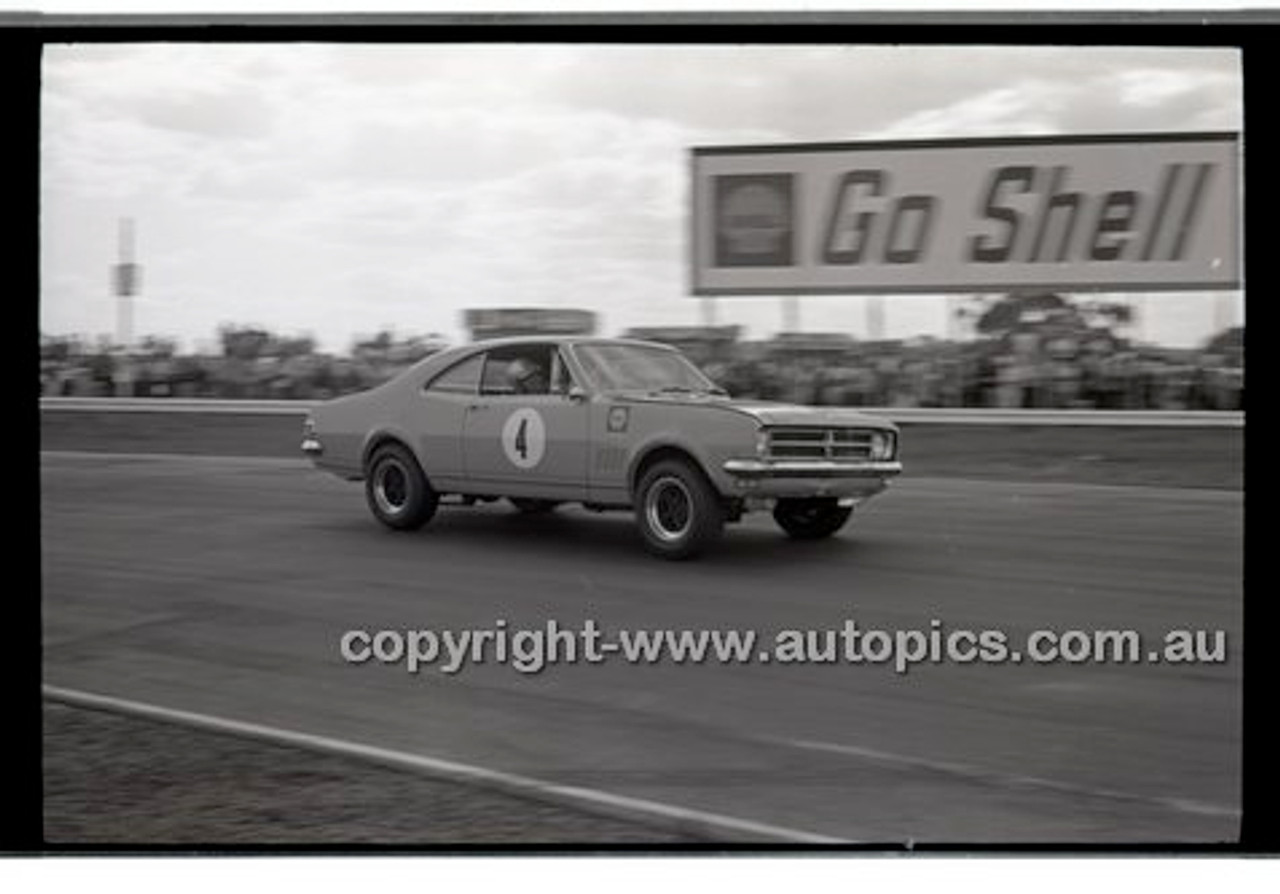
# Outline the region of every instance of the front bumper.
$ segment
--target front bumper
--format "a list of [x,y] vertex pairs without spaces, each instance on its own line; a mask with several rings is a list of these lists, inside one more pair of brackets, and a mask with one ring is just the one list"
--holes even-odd
[[729,459],[722,464],[733,485],[733,493],[744,496],[781,498],[810,497],[867,498],[885,489],[889,480],[902,472],[902,463],[895,461],[849,463],[824,460],[789,460]]

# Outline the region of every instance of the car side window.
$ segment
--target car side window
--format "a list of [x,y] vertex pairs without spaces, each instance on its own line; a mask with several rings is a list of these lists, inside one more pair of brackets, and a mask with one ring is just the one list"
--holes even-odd
[[488,395],[544,395],[550,392],[554,351],[553,346],[532,344],[507,346],[490,350],[486,357],[481,383],[481,393]]
[[598,388],[609,388],[615,385],[604,366],[596,355],[589,350],[580,349],[575,352],[575,356],[588,378]]
[[484,354],[476,354],[456,364],[437,376],[427,384],[427,390],[463,394],[475,394],[480,382],[481,369],[484,362]]
[[559,395],[567,395],[575,383],[571,372],[568,366],[563,352],[558,350],[554,353],[552,370],[551,393]]

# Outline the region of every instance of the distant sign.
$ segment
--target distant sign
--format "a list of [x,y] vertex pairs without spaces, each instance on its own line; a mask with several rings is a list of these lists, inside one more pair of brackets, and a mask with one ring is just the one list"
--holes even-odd
[[697,295],[994,291],[1029,289],[1124,291],[1239,288],[1240,192],[1238,134],[1229,133],[1179,133],[1082,137],[967,139],[900,142],[694,148],[692,158],[692,291]]
[[622,337],[666,343],[697,342],[732,342],[738,339],[742,327],[737,325],[724,326],[676,326],[654,327],[635,327],[625,331]]
[[844,352],[854,348],[856,343],[849,334],[841,332],[782,332],[777,334],[769,344],[769,348],[780,351],[794,351],[803,353]]
[[119,296],[132,296],[138,294],[140,289],[141,267],[135,263],[121,263],[113,266],[113,286],[115,294]]
[[465,310],[464,323],[475,338],[522,334],[536,335],[543,334],[585,335],[594,334],[597,327],[597,318],[595,313],[586,310],[555,308],[478,308]]

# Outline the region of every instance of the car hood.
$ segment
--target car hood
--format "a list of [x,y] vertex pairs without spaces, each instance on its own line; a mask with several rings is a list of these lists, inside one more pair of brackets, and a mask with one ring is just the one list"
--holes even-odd
[[702,393],[660,393],[641,391],[616,392],[613,396],[636,402],[687,406],[696,405],[736,412],[750,416],[766,426],[842,426],[880,428],[896,431],[896,426],[889,420],[850,408],[823,406],[809,406],[769,401],[738,399]]

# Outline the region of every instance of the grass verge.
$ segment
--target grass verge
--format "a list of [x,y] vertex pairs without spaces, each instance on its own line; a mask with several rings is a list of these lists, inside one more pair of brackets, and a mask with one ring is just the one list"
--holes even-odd
[[44,838],[49,847],[82,845],[219,847],[289,845],[342,846],[368,844],[435,847],[452,846],[679,844],[697,840],[641,821],[635,823],[473,785],[381,767],[353,759],[162,722],[46,701],[44,705]]

